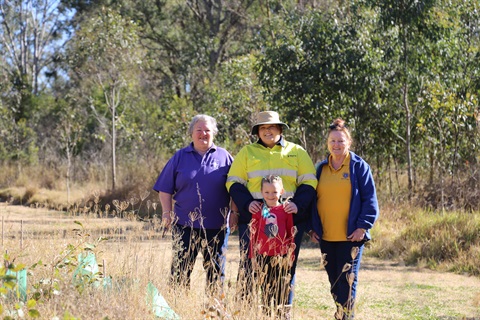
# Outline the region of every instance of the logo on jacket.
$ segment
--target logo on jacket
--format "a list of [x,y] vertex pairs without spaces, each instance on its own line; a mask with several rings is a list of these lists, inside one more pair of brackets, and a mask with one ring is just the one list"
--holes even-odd
[[349,175],[348,173],[343,173],[343,174],[342,178],[344,179],[348,179]]

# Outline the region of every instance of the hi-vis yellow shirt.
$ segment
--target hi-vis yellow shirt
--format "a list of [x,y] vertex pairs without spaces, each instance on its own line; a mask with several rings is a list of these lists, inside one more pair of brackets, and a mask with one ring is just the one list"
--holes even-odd
[[320,217],[323,229],[323,234],[322,239],[328,241],[347,241],[347,229],[351,198],[352,191],[349,166],[350,160],[350,154],[348,154],[340,168],[336,171],[331,165],[331,155],[328,164],[323,166],[319,181],[317,188],[317,205],[318,213]]
[[302,184],[306,184],[316,188],[317,184],[313,162],[307,152],[300,145],[285,141],[284,146],[276,145],[272,148],[268,148],[259,143],[253,143],[243,147],[235,157],[228,174],[226,186],[228,190],[235,183],[241,183],[247,187],[254,199],[262,199],[261,190],[261,179],[269,174],[281,176],[285,192],[283,197],[287,198],[293,196],[298,186]]

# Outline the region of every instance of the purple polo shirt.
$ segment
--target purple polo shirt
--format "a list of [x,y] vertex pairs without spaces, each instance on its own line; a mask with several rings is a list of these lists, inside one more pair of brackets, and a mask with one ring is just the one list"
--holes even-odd
[[195,151],[192,144],[177,151],[167,163],[158,178],[153,188],[157,192],[161,191],[166,193],[173,194],[174,204],[174,211],[178,219],[177,223],[184,226],[193,226],[194,228],[219,229],[226,223],[226,214],[229,207],[230,197],[225,185],[227,177],[233,158],[225,149],[213,145],[203,157]]

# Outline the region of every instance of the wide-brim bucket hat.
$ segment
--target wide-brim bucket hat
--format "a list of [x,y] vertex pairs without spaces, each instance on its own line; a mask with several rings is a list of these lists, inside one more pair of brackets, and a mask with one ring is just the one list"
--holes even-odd
[[273,111],[262,111],[257,114],[257,118],[256,122],[253,126],[251,132],[252,135],[258,135],[258,128],[260,125],[269,124],[276,124],[280,125],[285,129],[289,129],[288,125],[280,121],[278,112]]

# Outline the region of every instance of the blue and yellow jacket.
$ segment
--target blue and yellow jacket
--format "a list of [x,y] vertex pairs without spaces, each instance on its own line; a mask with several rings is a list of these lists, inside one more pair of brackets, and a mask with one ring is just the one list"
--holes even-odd
[[[361,228],[366,229],[365,239],[370,240],[371,236],[369,231],[379,216],[379,209],[375,185],[370,167],[361,157],[350,151],[351,158],[349,167],[352,190],[347,230],[348,235],[352,234],[357,228]],[[312,216],[312,228],[321,239],[323,232],[323,227],[318,212],[316,204],[315,204]],[[316,177],[319,178],[322,171],[322,167],[328,164],[328,158],[320,163],[316,170]]]
[[248,207],[251,201],[262,199],[261,190],[261,182],[263,177],[271,174],[281,176],[285,192],[284,198],[292,197],[291,201],[295,203],[299,209],[297,214],[294,215],[294,223],[296,224],[302,221],[310,220],[310,206],[313,204],[315,197],[317,182],[315,175],[315,168],[311,159],[307,152],[299,145],[286,141],[282,138],[273,148],[269,148],[258,142],[243,147],[235,157],[229,172],[226,185],[229,192],[240,211],[239,223],[247,223],[251,220],[251,215],[248,211]]

